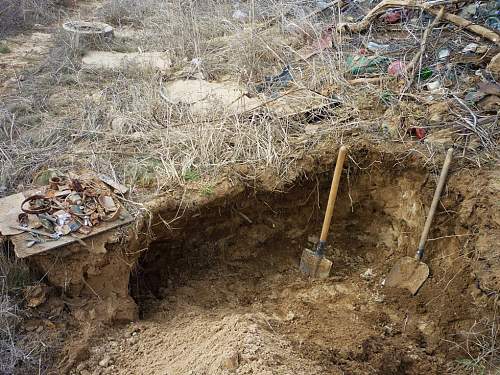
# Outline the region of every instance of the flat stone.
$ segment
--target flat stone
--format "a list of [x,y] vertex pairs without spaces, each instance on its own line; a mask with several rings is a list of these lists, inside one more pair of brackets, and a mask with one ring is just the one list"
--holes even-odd
[[141,53],[137,52],[129,53],[124,53],[104,51],[89,51],[82,57],[82,68],[86,69],[109,70],[116,70],[128,68],[138,70],[146,70],[151,69],[166,72],[172,65],[171,59],[167,53],[163,52],[147,52]]

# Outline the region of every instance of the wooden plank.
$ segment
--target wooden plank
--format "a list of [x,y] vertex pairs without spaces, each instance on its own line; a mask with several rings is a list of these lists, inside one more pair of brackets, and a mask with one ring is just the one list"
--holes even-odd
[[[25,258],[37,254],[63,247],[77,242],[78,241],[70,236],[64,236],[57,240],[52,240],[45,238],[46,242],[34,245],[31,247],[27,247],[28,242],[33,238],[30,233],[22,233],[10,237],[10,239],[14,245],[14,251],[19,258]],[[134,218],[126,211],[122,208],[119,219],[109,222],[100,222],[98,226],[93,227],[93,231],[88,235],[76,233],[75,234],[79,239],[84,240],[91,237],[117,228],[130,223],[134,221]]]
[[6,236],[14,235],[22,233],[22,231],[11,228],[11,226],[19,225],[18,219],[18,215],[22,213],[21,208],[21,203],[25,200],[25,195],[22,193],[17,193],[4,198],[0,199],[0,234]]

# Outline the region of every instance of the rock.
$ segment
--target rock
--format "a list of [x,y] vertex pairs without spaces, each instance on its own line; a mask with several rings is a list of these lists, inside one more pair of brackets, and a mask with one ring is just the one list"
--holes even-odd
[[436,92],[438,90],[442,87],[440,82],[438,81],[433,81],[426,84],[427,89],[432,92]]
[[434,131],[425,138],[424,142],[427,143],[432,144],[449,145],[453,144],[453,138],[454,132],[450,129],[442,129],[440,130]]
[[222,363],[222,367],[228,370],[233,371],[237,369],[239,367],[240,357],[238,352],[234,352],[225,357]]
[[295,314],[291,311],[289,311],[286,316],[285,319],[285,321],[292,321],[296,318]]
[[131,346],[135,345],[139,340],[139,337],[138,336],[135,336],[128,338],[127,341]]
[[37,307],[44,303],[47,299],[49,291],[49,287],[41,283],[34,286],[31,286],[25,289],[24,293],[27,306],[32,308]]
[[82,372],[82,370],[86,369],[86,363],[84,362],[82,362],[78,364],[76,368],[76,369],[78,372]]
[[104,368],[110,366],[112,364],[112,360],[111,356],[107,355],[100,361],[99,362],[99,366]]
[[449,113],[450,107],[448,102],[446,101],[441,101],[443,102],[438,102],[431,105],[428,110],[429,114],[429,122],[432,124],[442,123],[446,118]]

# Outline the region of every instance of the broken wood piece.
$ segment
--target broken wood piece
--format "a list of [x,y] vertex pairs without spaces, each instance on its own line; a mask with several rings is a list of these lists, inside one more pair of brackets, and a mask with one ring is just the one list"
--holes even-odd
[[101,174],[97,176],[101,181],[108,185],[112,188],[117,192],[121,194],[126,194],[128,190],[128,187],[120,183],[113,180],[112,178],[102,174]]
[[[466,29],[487,39],[491,41],[497,45],[500,45],[500,35],[494,31],[487,28],[483,26],[475,24],[472,22],[457,15],[451,13],[445,12],[442,18],[462,28]],[[432,14],[437,16],[438,11],[429,7],[423,9]]]
[[24,201],[25,197],[22,193],[17,193],[0,199],[0,234],[5,236],[16,235],[22,233],[23,231],[17,229],[13,229],[12,226],[18,224],[18,216],[22,212],[20,208],[23,201]]
[[[341,23],[337,25],[337,30],[340,31],[345,30],[353,32],[360,32],[367,29],[373,19],[388,8],[397,7],[403,7],[421,9],[435,16],[439,15],[439,10],[434,9],[433,6],[440,5],[433,2],[422,2],[414,0],[384,0],[372,9],[361,21],[354,23]],[[442,18],[462,28],[466,29],[483,37],[493,42],[498,45],[500,45],[500,36],[495,32],[483,26],[475,24],[470,21],[451,13],[444,12]]]

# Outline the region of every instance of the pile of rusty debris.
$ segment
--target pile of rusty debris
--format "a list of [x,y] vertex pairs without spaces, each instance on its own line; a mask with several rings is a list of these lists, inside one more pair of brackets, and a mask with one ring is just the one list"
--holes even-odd
[[74,242],[86,247],[85,238],[111,229],[129,222],[132,219],[120,203],[119,197],[127,192],[127,188],[104,175],[96,176],[92,174],[76,175],[71,173],[67,175],[59,174],[51,176],[48,184],[36,190],[12,195],[0,200],[0,212],[3,211],[5,219],[0,227],[0,233],[7,236],[12,236],[11,239],[20,250],[15,248],[17,255],[23,257],[22,249],[36,247],[35,253],[41,252]]

